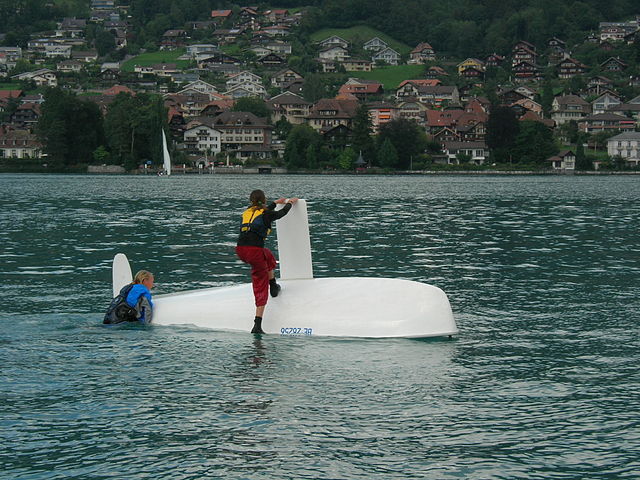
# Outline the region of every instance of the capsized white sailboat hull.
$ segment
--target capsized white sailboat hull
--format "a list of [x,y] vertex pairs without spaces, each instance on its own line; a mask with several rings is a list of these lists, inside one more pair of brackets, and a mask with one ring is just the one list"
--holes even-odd
[[[344,336],[363,337],[426,337],[452,335],[458,333],[449,302],[444,292],[437,287],[409,280],[380,278],[345,277],[341,278],[319,278],[299,280],[281,280],[282,291],[278,297],[269,299],[262,325],[264,332],[284,335]],[[154,297],[154,324],[167,325],[186,324],[221,330],[251,331],[255,311],[251,284],[234,286],[205,289]]]

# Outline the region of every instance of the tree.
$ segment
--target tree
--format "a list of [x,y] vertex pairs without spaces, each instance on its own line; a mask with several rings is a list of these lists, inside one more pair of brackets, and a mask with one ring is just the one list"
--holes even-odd
[[267,106],[265,101],[259,97],[241,97],[236,100],[233,107],[232,106],[232,111],[243,112],[248,112],[252,113],[258,117],[264,118],[268,118],[270,115],[270,111]]
[[372,158],[374,151],[374,142],[371,135],[373,131],[371,119],[368,108],[363,104],[358,107],[352,123],[352,145],[355,152],[362,152],[364,159]]
[[552,131],[543,123],[535,121],[521,121],[520,130],[516,138],[512,149],[513,159],[516,163],[533,164],[543,165],[545,161],[558,150],[553,139]]
[[393,144],[389,138],[386,138],[382,143],[377,152],[376,163],[380,166],[386,168],[396,168],[398,164],[398,155],[396,150]]
[[321,143],[321,135],[308,125],[302,124],[293,127],[287,139],[284,155],[284,162],[290,168],[304,168],[308,166],[307,161],[310,157],[309,151],[309,147],[315,148],[316,152],[319,148]]
[[426,135],[423,129],[415,122],[404,118],[399,118],[391,121],[381,126],[378,137],[378,145],[383,145],[385,140],[389,140],[395,148],[397,155],[397,167],[403,169],[408,169],[411,162],[412,157],[416,157],[424,152],[428,143]]
[[592,162],[587,157],[585,153],[583,143],[584,139],[581,135],[577,142],[576,153],[576,157],[575,166],[576,170],[592,170],[593,166]]
[[509,159],[510,155],[509,151],[512,147],[519,130],[520,126],[514,111],[507,107],[498,106],[491,109],[487,123],[486,141],[488,146],[492,151],[492,155],[495,160],[499,162],[503,162]]
[[339,154],[338,159],[338,166],[343,170],[349,170],[353,169],[354,163],[356,159],[356,154],[352,148],[347,147]]
[[58,88],[46,90],[41,116],[36,127],[36,133],[51,161],[61,165],[72,165],[90,162],[93,157],[93,153],[96,148],[104,143],[103,119],[100,110],[95,103],[78,99],[73,93],[66,92]]

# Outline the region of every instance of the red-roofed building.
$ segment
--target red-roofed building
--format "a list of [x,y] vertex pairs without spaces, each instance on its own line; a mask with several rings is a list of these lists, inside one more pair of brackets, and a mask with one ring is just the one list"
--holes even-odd
[[232,14],[232,10],[213,10],[211,13],[211,18],[213,18],[219,20],[225,20],[231,18]]
[[383,90],[382,84],[378,83],[372,83],[348,82],[341,86],[339,90],[339,95],[350,94],[361,100],[369,99],[375,97],[380,97],[384,93]]
[[116,96],[120,93],[126,93],[132,96],[135,96],[135,92],[129,88],[125,86],[121,85],[114,85],[114,86],[108,89],[103,92],[103,95],[108,96]]
[[441,81],[437,79],[411,79],[409,80],[405,80],[401,82],[397,88],[401,88],[402,87],[408,83],[410,83],[417,86],[434,86],[441,85]]

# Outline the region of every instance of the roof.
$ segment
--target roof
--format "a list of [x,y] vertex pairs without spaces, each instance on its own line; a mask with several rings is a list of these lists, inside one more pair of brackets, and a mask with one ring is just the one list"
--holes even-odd
[[402,88],[405,84],[410,83],[416,86],[437,86],[441,84],[441,81],[437,79],[408,79],[410,80],[405,80],[400,83],[397,88]]
[[625,132],[618,135],[612,137],[608,139],[608,142],[612,141],[631,140],[640,141],[640,132],[637,132],[633,131],[631,132]]
[[214,18],[221,18],[230,16],[232,14],[232,10],[213,10],[211,13],[211,17]]

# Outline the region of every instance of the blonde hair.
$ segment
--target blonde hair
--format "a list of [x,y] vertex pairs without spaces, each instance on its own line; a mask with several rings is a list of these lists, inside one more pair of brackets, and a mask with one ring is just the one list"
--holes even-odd
[[141,270],[136,273],[136,274],[133,281],[134,284],[140,284],[144,281],[153,276],[154,275],[150,272],[145,270]]

